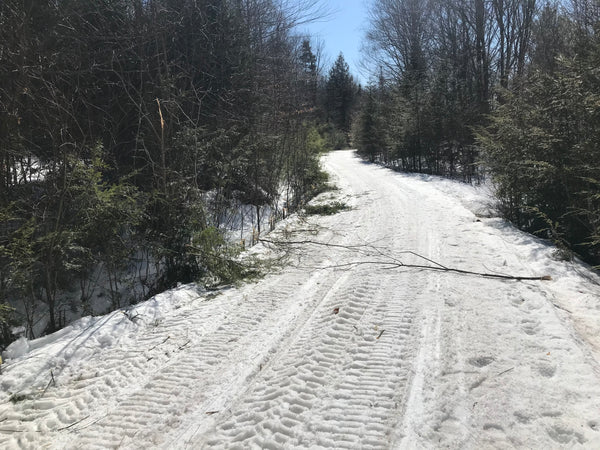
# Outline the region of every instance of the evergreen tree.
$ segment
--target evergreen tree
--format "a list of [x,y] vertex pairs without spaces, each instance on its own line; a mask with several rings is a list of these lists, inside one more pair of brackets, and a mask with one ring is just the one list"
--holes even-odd
[[386,131],[384,127],[384,121],[383,112],[384,104],[381,100],[379,93],[379,89],[373,86],[368,86],[365,91],[362,97],[362,103],[357,122],[357,127],[355,140],[360,154],[364,155],[372,162],[379,160],[386,163],[386,150],[387,144],[385,138]]
[[318,75],[317,58],[313,52],[309,39],[304,39],[301,44],[300,57],[300,61],[302,69],[301,75],[302,89],[306,94],[307,98],[307,105],[310,109],[316,107],[318,100]]
[[326,107],[328,120],[339,130],[347,134],[350,132],[353,109],[357,93],[357,87],[349,70],[349,67],[344,58],[341,52],[330,70],[326,85]]
[[[479,176],[480,149],[486,165],[498,188],[497,194],[505,216],[527,230],[538,231],[557,242],[563,249],[573,249],[591,261],[598,262],[599,230],[598,107],[598,6],[596,0],[572,0],[568,2],[548,2],[540,9],[535,0],[450,1],[375,0],[371,12],[371,27],[367,34],[368,58],[382,69],[390,85],[384,101],[383,127],[393,142],[393,165],[401,169],[459,176],[468,181]],[[356,132],[361,151],[372,160],[379,158],[381,133],[375,133],[377,103],[371,95],[361,104],[360,125]]]
[[573,60],[559,57],[552,72],[548,73],[539,71],[532,73],[518,95],[508,92],[504,93],[505,101],[492,115],[492,124],[479,132],[478,138],[498,189],[497,193],[505,215],[524,229],[538,233],[553,240],[564,250],[574,250],[593,262],[600,263],[600,226],[600,138],[600,94],[600,80],[597,69],[600,58],[600,46],[595,42],[589,56],[578,56]]
[[[64,325],[67,310],[91,312],[88,304],[98,278],[110,280],[105,298],[111,297],[110,307],[119,307],[168,287],[215,272],[219,252],[228,257],[218,228],[224,215],[237,203],[252,204],[260,217],[266,205],[277,208],[282,182],[288,182],[291,204],[304,201],[318,172],[313,120],[307,113],[315,104],[317,73],[316,60],[307,40],[301,47],[291,31],[302,14],[285,3],[262,0],[247,2],[223,0],[106,0],[98,3],[85,0],[52,1],[8,0],[0,2],[0,283],[0,304],[19,305],[14,317],[26,322],[31,337],[34,323],[43,323],[50,332]],[[132,298],[121,298],[126,283],[131,283]],[[195,251],[194,242],[211,251]],[[71,299],[79,290],[80,300]]]

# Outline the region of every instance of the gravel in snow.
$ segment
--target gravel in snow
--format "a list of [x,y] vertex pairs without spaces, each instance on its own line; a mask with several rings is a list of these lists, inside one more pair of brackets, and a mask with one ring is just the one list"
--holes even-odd
[[[429,177],[400,174],[361,162],[351,151],[331,152],[323,161],[340,190],[321,195],[317,202],[345,202],[352,208],[329,217],[290,218],[268,238],[327,243],[336,245],[290,245],[289,265],[259,281],[212,295],[191,284],[163,293],[127,312],[117,311],[102,317],[85,318],[52,335],[31,342],[19,341],[8,349],[0,381],[0,447],[5,448],[513,448],[600,448],[600,279],[582,264],[554,261],[552,247],[489,215],[486,195],[469,186]],[[383,264],[392,260],[420,264],[426,261],[406,252],[411,251],[449,267],[473,271],[531,276],[552,275],[552,281],[508,281]]]

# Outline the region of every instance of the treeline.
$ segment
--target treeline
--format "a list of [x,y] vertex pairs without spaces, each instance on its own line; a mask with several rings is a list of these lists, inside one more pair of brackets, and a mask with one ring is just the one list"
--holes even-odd
[[566,257],[576,253],[593,263],[600,263],[600,37],[600,3],[596,0],[547,1],[543,3],[532,0],[374,0],[366,48],[378,75],[365,90],[354,127],[354,138],[362,154],[371,159],[403,170],[436,174],[473,181],[488,173],[494,181],[501,209],[505,216],[524,229],[552,239]]
[[[217,228],[219,213],[237,205],[254,205],[259,233],[263,210],[277,215],[284,200],[290,209],[303,202],[322,179],[317,156],[324,146],[318,125],[319,66],[309,41],[295,35],[293,29],[318,2],[307,0],[293,8],[272,0],[5,0],[0,3],[0,305],[3,342],[10,340],[9,324],[25,324],[30,338],[35,330],[53,331],[63,325],[68,315],[92,313],[92,299],[104,295],[111,309],[144,299],[179,282],[188,282],[204,276],[226,277],[219,255],[229,255],[228,244]],[[8,320],[8,306],[16,308]]]

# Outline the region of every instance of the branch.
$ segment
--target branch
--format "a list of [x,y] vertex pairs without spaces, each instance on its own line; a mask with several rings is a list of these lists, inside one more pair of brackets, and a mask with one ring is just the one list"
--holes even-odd
[[[433,266],[414,264],[408,264],[400,262],[372,261],[354,261],[352,262],[337,265],[323,266],[313,268],[318,270],[338,268],[349,267],[360,265],[379,265],[388,266],[383,269],[386,270],[400,268],[410,268],[426,270],[431,270],[443,272],[449,272],[467,275],[471,275],[489,278],[523,281],[552,281],[551,277],[547,275],[543,276],[525,276],[507,275],[472,271],[446,267],[434,261],[431,262],[438,265],[437,266]],[[417,256],[422,257],[421,255],[415,254]]]
[[453,268],[445,268],[441,267],[420,265],[403,264],[400,266],[406,267],[442,271],[447,272],[451,272],[468,275],[473,275],[488,278],[523,281],[527,280],[536,281],[549,281],[553,279],[548,275],[542,276],[524,276],[506,275],[490,273],[480,272],[471,271]]
[[88,415],[83,418],[67,426],[65,426],[61,428],[56,429],[55,431],[62,431],[73,427],[79,424],[90,417],[89,415]]
[[307,244],[324,246],[329,247],[340,248],[348,250],[352,250],[356,249],[367,248],[371,249],[375,247],[368,245],[343,245],[320,242],[308,240],[296,241],[281,241],[259,238],[259,242],[263,242],[268,244],[277,245],[305,245]]
[[341,264],[313,268],[318,270],[336,268],[351,267],[359,265],[379,265],[386,266],[385,270],[400,268],[409,268],[427,270],[431,270],[477,276],[487,278],[522,281],[549,281],[553,278],[547,275],[543,276],[529,276],[509,275],[485,272],[480,272],[449,267],[443,265],[431,259],[412,251],[404,251],[398,252],[399,255],[404,254],[409,254],[424,260],[433,265],[419,264],[408,264],[403,262],[396,256],[382,251],[381,249],[369,244],[355,245],[345,245],[307,240],[295,241],[276,241],[261,238],[260,241],[268,244],[279,245],[315,245],[357,251],[364,254],[364,249],[373,250],[376,255],[371,254],[370,256],[379,256],[384,258],[384,260],[354,261]]

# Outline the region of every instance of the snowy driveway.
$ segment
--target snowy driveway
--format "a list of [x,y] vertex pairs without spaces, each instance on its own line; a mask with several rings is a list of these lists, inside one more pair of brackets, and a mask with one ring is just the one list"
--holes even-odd
[[[0,447],[5,448],[435,448],[600,448],[600,288],[597,278],[581,265],[553,261],[551,248],[494,218],[487,218],[484,197],[470,187],[429,177],[398,174],[360,161],[350,151],[327,155],[324,163],[340,190],[322,195],[320,202],[343,201],[352,208],[332,216],[294,219],[280,225],[268,239],[291,241],[289,266],[258,281],[213,297],[197,293],[193,286],[185,286],[163,294],[130,312],[83,320],[52,337],[31,343],[32,349],[26,356],[8,362],[0,379]],[[470,271],[528,276],[552,275],[553,281],[511,281],[395,266],[392,261],[408,264],[434,264]]]

